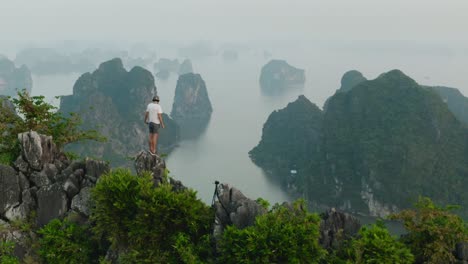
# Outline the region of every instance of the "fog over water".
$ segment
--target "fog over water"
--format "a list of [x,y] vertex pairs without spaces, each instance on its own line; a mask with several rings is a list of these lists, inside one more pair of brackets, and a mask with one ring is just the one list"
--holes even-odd
[[[356,1],[237,1],[233,2],[208,0],[192,1],[109,1],[66,1],[50,0],[25,2],[0,0],[0,33],[2,37],[0,52],[14,59],[16,52],[25,47],[52,47],[63,53],[89,48],[122,49],[144,54],[143,50],[155,51],[158,58],[184,58],[177,49],[201,41],[214,50],[213,56],[191,59],[196,73],[200,73],[206,83],[213,108],[213,115],[205,133],[196,140],[185,141],[166,159],[172,175],[199,191],[199,197],[210,203],[215,180],[232,183],[252,198],[263,197],[273,202],[291,199],[256,166],[251,162],[247,153],[260,141],[262,126],[272,111],[282,108],[302,94],[320,107],[339,87],[342,74],[351,69],[359,70],[370,80],[384,72],[398,68],[421,84],[454,86],[468,97],[468,35],[464,33],[468,24],[468,1],[403,0],[387,1],[360,0]],[[280,96],[262,95],[258,82],[261,68],[270,58],[264,58],[264,51],[271,53],[273,58],[286,60],[292,65],[306,70],[306,86],[301,90],[295,90]],[[46,95],[48,101],[58,105],[53,96],[72,94],[72,86],[81,73],[63,75],[33,76],[33,95]],[[172,74],[167,81],[155,80],[164,111],[170,114],[177,76]],[[220,54],[226,47],[239,50],[238,61],[224,62]],[[152,64],[147,68],[152,72]]]

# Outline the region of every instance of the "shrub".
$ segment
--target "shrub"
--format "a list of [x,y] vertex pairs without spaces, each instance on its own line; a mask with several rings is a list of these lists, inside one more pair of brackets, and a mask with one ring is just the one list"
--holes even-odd
[[403,238],[403,242],[407,244],[411,249],[416,258],[416,263],[454,263],[456,260],[452,253],[455,248],[456,243],[466,241],[468,241],[468,233],[463,219],[449,211],[457,207],[451,206],[442,207],[436,206],[428,197],[420,197],[418,201],[415,205],[416,209],[406,210],[391,216],[392,219],[402,220],[408,232]]
[[220,242],[220,258],[222,263],[318,263],[325,256],[326,251],[320,247],[318,243],[319,233],[319,224],[320,220],[317,215],[308,213],[304,208],[303,201],[295,202],[292,209],[285,206],[275,205],[269,213],[257,217],[254,225],[243,229],[239,229],[233,226],[227,227]]
[[0,263],[5,264],[19,264],[18,258],[13,255],[14,248],[15,246],[13,242],[3,240],[0,240]]
[[209,207],[196,198],[196,192],[189,190],[174,192],[170,184],[165,183],[155,188],[151,177],[148,173],[140,177],[131,174],[129,170],[116,169],[101,177],[91,195],[96,205],[92,213],[92,218],[95,223],[95,230],[98,235],[103,235],[113,243],[114,248],[123,250],[127,253],[120,258],[123,263],[191,263],[201,260],[206,261],[211,255],[210,238],[210,231],[213,214]]
[[85,226],[79,226],[67,220],[62,220],[54,219],[37,232],[41,235],[39,239],[39,254],[46,263],[55,264],[68,263],[72,264],[91,263],[97,263],[93,259],[93,251],[97,249],[90,238],[90,234]]

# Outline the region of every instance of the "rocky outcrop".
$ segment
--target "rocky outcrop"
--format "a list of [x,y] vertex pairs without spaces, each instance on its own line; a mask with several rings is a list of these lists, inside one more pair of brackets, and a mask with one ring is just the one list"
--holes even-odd
[[280,179],[283,186],[287,186],[292,191],[298,191],[297,189],[303,185],[304,177],[312,159],[313,159],[318,150],[323,116],[322,111],[315,105],[308,100],[305,96],[301,95],[294,102],[290,103],[284,108],[273,112],[268,118],[263,127],[261,142],[248,153],[253,162],[265,170],[269,176],[273,176]]
[[166,168],[165,160],[158,155],[152,155],[146,151],[140,151],[135,160],[134,165],[137,175],[141,175],[146,172],[151,173],[155,187],[159,186],[160,184],[168,182],[172,185],[174,191],[181,191],[187,188],[179,181],[168,177],[168,172]]
[[193,138],[197,137],[203,133],[207,126],[211,117],[212,112],[212,108],[207,89],[204,81],[199,74],[188,73],[180,76],[179,77],[175,91],[174,101],[171,113],[171,116],[180,127],[181,129],[181,138]]
[[32,87],[32,79],[31,74],[28,68],[24,65],[18,68],[16,68],[14,63],[6,58],[0,56],[0,95],[13,96],[17,95],[18,91],[26,90],[30,94]]
[[321,215],[322,220],[320,224],[320,239],[319,241],[322,247],[328,250],[337,249],[341,245],[344,240],[349,239],[356,235],[361,228],[361,224],[359,220],[353,216],[349,214],[342,212],[338,211],[334,208],[332,208],[327,211]]
[[465,243],[459,243],[456,245],[455,256],[460,262],[462,264],[468,263],[468,242],[463,242]]
[[260,85],[263,91],[267,93],[275,93],[280,92],[290,87],[303,87],[305,80],[305,73],[303,69],[299,69],[289,65],[286,61],[282,60],[272,60],[264,66],[261,71],[260,80]]
[[183,75],[189,73],[193,73],[193,70],[192,63],[189,59],[185,59],[180,66],[178,73],[179,75]]
[[216,196],[217,200],[214,204],[215,214],[215,220],[214,233],[215,237],[219,237],[228,225],[233,225],[239,228],[244,228],[253,225],[257,216],[264,214],[268,211],[255,201],[250,199],[245,196],[237,189],[226,184],[218,184],[216,187]]
[[45,136],[31,131],[23,133],[18,136],[21,148],[21,154],[17,159],[13,167],[0,165],[0,186],[1,190],[0,197],[0,218],[7,221],[20,220],[25,221],[32,217],[31,212],[35,211],[35,222],[40,227],[46,224],[52,219],[64,217],[72,211],[89,217],[89,208],[87,204],[89,200],[89,188],[94,186],[99,176],[108,171],[110,167],[104,162],[87,159],[83,161],[70,161],[56,147],[50,136]]
[[[77,80],[73,88],[73,95],[61,97],[60,111],[64,113],[79,113],[83,121],[83,129],[96,129],[109,140],[104,143],[80,143],[72,144],[69,149],[83,156],[99,157],[110,161],[112,165],[130,165],[127,157],[136,155],[141,148],[147,145],[148,128],[144,121],[144,115],[147,105],[156,91],[153,77],[150,72],[140,67],[134,67],[129,73],[125,70],[120,59],[114,59],[101,64],[97,70],[92,73],[85,73]],[[178,126],[164,113],[166,128],[160,130],[160,136],[158,144],[159,150],[163,152],[168,152],[176,146],[179,137]]]

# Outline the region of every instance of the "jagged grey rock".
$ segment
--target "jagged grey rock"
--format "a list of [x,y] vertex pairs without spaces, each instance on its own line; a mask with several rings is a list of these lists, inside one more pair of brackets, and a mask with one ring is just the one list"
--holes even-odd
[[86,216],[90,216],[90,211],[91,203],[90,205],[91,197],[91,187],[85,187],[81,189],[81,190],[77,195],[73,197],[71,204],[71,209]]
[[68,208],[67,209],[68,202],[66,194],[63,190],[61,185],[57,183],[51,185],[40,188],[37,192],[37,199],[38,203],[37,214],[37,225],[41,227],[48,223],[52,219],[61,217],[67,212]]
[[244,228],[253,225],[257,216],[264,214],[268,211],[255,201],[248,198],[244,195],[239,190],[224,183],[217,186],[217,200],[214,205],[216,218],[215,223],[214,234],[217,238],[222,233],[225,227],[231,224],[239,228]]
[[30,132],[25,132],[18,135],[18,139],[20,142],[22,156],[32,169],[39,171],[42,171],[43,164],[48,163],[53,163],[57,153],[57,149],[53,141],[51,136],[40,135],[34,131],[28,131]]
[[5,57],[0,57],[0,94],[2,95],[13,96],[17,95],[17,92],[23,90],[23,89],[30,93],[33,84],[32,81],[31,73],[27,66],[23,65],[17,69],[14,63]]
[[156,186],[164,182],[164,175],[166,167],[165,162],[159,155],[154,156],[145,151],[140,151],[135,160],[135,168],[138,176],[142,174],[142,173],[146,171],[151,173],[153,177],[153,180]]
[[455,255],[457,259],[463,261],[468,262],[468,242],[463,242],[465,243],[458,243],[456,246],[456,248]]
[[104,161],[99,161],[87,158],[85,160],[85,173],[86,173],[85,177],[93,179],[96,179],[103,174],[109,172],[110,168],[108,163]]
[[4,214],[8,211],[19,205],[21,200],[21,193],[19,177],[17,173],[12,167],[4,165],[0,165],[0,215]]
[[338,211],[334,208],[331,208],[322,215],[322,220],[320,226],[320,244],[326,249],[334,249],[338,247],[344,240],[356,235],[361,227],[361,223],[358,219],[351,215],[343,212]]

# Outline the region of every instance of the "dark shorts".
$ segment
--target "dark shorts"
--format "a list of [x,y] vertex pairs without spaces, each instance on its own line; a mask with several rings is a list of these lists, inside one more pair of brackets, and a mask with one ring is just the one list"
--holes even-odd
[[160,126],[160,124],[155,124],[157,123],[150,122],[149,125],[149,133],[152,134],[157,134],[159,130]]

